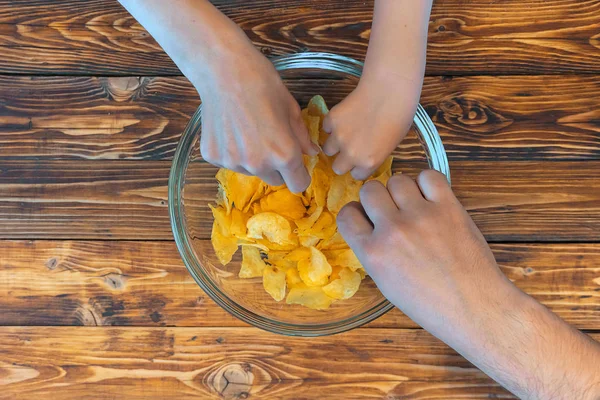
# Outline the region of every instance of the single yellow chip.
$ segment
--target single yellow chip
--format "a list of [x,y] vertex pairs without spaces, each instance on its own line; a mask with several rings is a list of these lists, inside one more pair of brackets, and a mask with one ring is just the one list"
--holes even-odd
[[291,268],[287,270],[286,271],[286,281],[287,287],[291,289],[300,285],[304,285],[302,280],[296,268]]
[[308,115],[319,117],[322,121],[322,119],[329,111],[325,101],[323,97],[319,95],[316,95],[312,97],[307,106],[307,111]]
[[287,304],[298,304],[307,307],[311,309],[322,310],[329,308],[334,299],[326,295],[322,288],[318,287],[309,287],[303,284],[299,284],[291,288],[286,299]]
[[274,192],[260,199],[260,209],[264,212],[273,212],[278,214],[291,220],[295,220],[303,218],[306,213],[306,208],[301,198],[293,193],[289,189],[285,188]]
[[362,265],[355,254],[352,249],[344,249],[346,250],[341,250],[337,252],[335,256],[330,262],[332,265],[336,265],[349,268],[353,271],[360,269],[364,269]]
[[345,249],[349,248],[348,244],[345,241],[342,236],[338,230],[333,236],[328,239],[321,241],[317,247],[321,250],[338,250]]
[[312,253],[310,248],[303,247],[299,247],[294,250],[288,253],[286,257],[286,259],[297,263],[298,262],[302,260],[309,260],[312,254]]
[[274,267],[268,266],[263,271],[263,285],[268,294],[276,301],[280,301],[285,298],[286,290],[286,273]]
[[234,207],[242,211],[247,212],[251,204],[253,198],[261,197],[260,189],[264,187],[260,178],[245,175],[227,169],[221,168],[217,173],[216,177],[224,191],[230,208]]
[[312,227],[319,218],[323,211],[323,207],[316,207],[314,211],[311,212],[311,209],[308,210],[309,214],[307,217],[300,219],[295,221],[295,223],[298,228],[298,233],[307,232]]
[[323,211],[318,219],[312,227],[304,232],[300,232],[299,234],[312,235],[324,240],[328,239],[334,235],[337,231],[337,227],[336,223],[335,218],[331,213],[327,211]]
[[259,249],[257,247],[249,246],[242,246],[242,261],[241,268],[239,272],[239,278],[252,278],[259,277],[263,276],[263,271],[267,266],[263,260],[260,253]]
[[393,156],[389,156],[384,162],[372,175],[368,180],[377,180],[386,186],[388,181],[392,175],[392,170]]
[[314,247],[310,247],[311,256],[309,260],[304,259],[299,261],[297,266],[299,274],[303,281],[308,286],[323,286],[327,283],[332,272],[332,267],[328,262],[324,254]]
[[247,229],[246,225],[250,215],[241,211],[236,208],[233,208],[230,215],[231,218],[230,233],[234,236],[241,239],[245,239],[247,236]]
[[237,250],[238,246],[238,241],[236,237],[223,234],[222,230],[216,220],[213,224],[211,237],[211,241],[217,257],[219,261],[222,265],[228,264]]
[[360,274],[351,270],[348,268],[343,268],[338,272],[339,277],[328,284],[322,287],[323,292],[328,296],[335,299],[347,299],[353,296],[358,290],[362,279]]
[[363,182],[354,180],[349,172],[340,176],[335,176],[332,180],[327,199],[327,207],[329,211],[336,215],[348,202],[359,201],[359,193],[362,186]]
[[298,238],[300,245],[306,247],[312,247],[317,245],[321,240],[319,237],[312,235],[299,235]]
[[304,109],[302,113],[302,117],[305,124],[312,142],[318,145],[319,143],[319,135],[321,122],[321,118],[318,116],[313,116],[308,113],[308,109]]
[[248,237],[255,239],[262,239],[263,237],[274,244],[285,245],[292,243],[292,231],[291,226],[288,220],[282,216],[272,212],[263,212],[249,218],[247,225]]
[[314,201],[317,207],[324,208],[327,204],[327,196],[330,189],[331,180],[329,175],[320,167],[315,167],[312,175],[311,182],[306,192],[310,199]]

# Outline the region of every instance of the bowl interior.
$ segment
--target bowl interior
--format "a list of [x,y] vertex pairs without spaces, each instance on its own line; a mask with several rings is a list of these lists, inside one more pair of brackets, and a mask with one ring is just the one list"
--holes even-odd
[[[199,110],[186,129],[175,158],[169,188],[171,217],[175,238],[182,257],[189,271],[204,290],[221,306],[239,318],[266,330],[284,334],[310,336],[335,333],[350,329],[372,320],[389,310],[391,306],[381,294],[372,280],[367,276],[354,298],[334,303],[328,310],[319,311],[275,301],[264,291],[261,279],[240,279],[237,275],[240,268],[240,250],[229,265],[223,266],[217,261],[210,240],[213,219],[208,204],[213,203],[217,193],[216,168],[202,160],[199,150],[199,140],[201,131]],[[283,58],[274,62],[289,90],[303,108],[312,96],[318,94],[322,95],[330,108],[346,97],[357,85],[362,65],[353,61],[335,56],[320,63],[305,56],[298,60]],[[394,171],[414,175],[432,163],[432,159],[439,156],[437,147],[428,143],[415,127],[395,153]]]

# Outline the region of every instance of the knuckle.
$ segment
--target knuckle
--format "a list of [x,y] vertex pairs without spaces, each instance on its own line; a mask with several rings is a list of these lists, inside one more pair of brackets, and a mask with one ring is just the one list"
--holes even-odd
[[297,156],[295,152],[290,149],[290,150],[281,151],[276,154],[275,162],[277,167],[288,169],[296,166],[297,162]]
[[441,173],[435,170],[429,169],[422,171],[419,175],[419,179],[429,183],[437,185],[442,184],[446,185],[446,177]]

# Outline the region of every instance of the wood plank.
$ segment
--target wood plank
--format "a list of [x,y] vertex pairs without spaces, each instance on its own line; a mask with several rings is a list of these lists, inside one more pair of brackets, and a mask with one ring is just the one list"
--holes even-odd
[[[0,325],[25,325],[174,326],[224,327],[246,325],[217,306],[196,284],[183,265],[173,242],[2,241],[0,259]],[[492,249],[504,273],[520,288],[540,301],[568,322],[580,329],[600,330],[600,244],[493,244]],[[415,324],[396,309],[368,325],[372,328],[416,328]],[[216,263],[210,252],[210,242],[204,242],[198,246]],[[255,290],[262,290],[262,286],[257,285]]]
[[[439,29],[434,23],[434,32],[460,35],[462,37],[523,37],[523,32],[530,34],[534,33],[540,38],[572,38],[585,39],[596,35],[599,24],[598,13],[600,6],[595,0],[506,0],[500,3],[494,0],[469,0],[467,4],[462,0],[435,0],[432,12],[432,21],[444,20],[444,29]],[[0,24],[42,26],[104,26],[133,27],[137,25],[134,19],[119,4],[116,0],[98,0],[90,3],[76,2],[69,0],[54,0],[50,5],[44,0],[0,0]],[[235,21],[242,22],[268,16],[284,16],[300,18],[304,21],[313,20],[315,16],[340,18],[340,14],[369,21],[372,15],[373,1],[351,0],[306,0],[302,1],[288,0],[211,0],[217,7]]]
[[[108,162],[84,161],[77,163],[66,161],[5,161],[0,167],[0,239],[107,239],[172,240],[167,207],[167,182],[171,164],[166,161],[116,161]],[[600,226],[600,161],[548,162],[485,162],[455,161],[451,165],[454,190],[489,241],[597,241]],[[213,200],[216,193],[215,168],[203,162],[193,162],[189,173],[193,180],[186,187],[186,193],[197,201],[187,204],[187,210],[196,238],[209,238],[212,219],[207,203]],[[423,163],[398,162],[395,169],[414,175],[424,167]]]
[[[526,74],[539,73],[552,74],[570,72],[597,73],[599,60],[597,32],[600,25],[600,6],[593,0],[537,0],[496,2],[491,0],[478,0],[465,3],[458,0],[435,1],[430,27],[428,75]],[[24,0],[18,5],[5,0],[0,5],[0,45],[4,57],[0,61],[0,73],[46,74],[53,73],[118,75],[136,74],[179,75],[179,71],[148,35],[114,0],[97,1],[92,5],[60,1],[49,4],[41,0],[32,1]],[[308,50],[334,52],[363,59],[366,51],[372,15],[372,1],[292,1],[257,0],[253,1],[215,1],[217,5],[246,31],[252,41],[268,56]]]
[[[0,77],[0,160],[19,159],[72,159],[171,160],[181,133],[199,104],[197,92],[185,78],[157,77]],[[442,137],[450,160],[573,160],[600,159],[600,78],[596,76],[521,76],[500,77],[481,76],[449,78],[426,77],[421,102],[435,122]],[[304,80],[287,82],[301,101],[318,92],[324,94],[333,105],[353,89],[353,82],[337,82],[333,85]],[[423,159],[423,154],[417,139],[410,135],[400,149],[402,159]]]
[[6,327],[0,329],[0,346],[4,349],[2,365],[2,394],[12,399],[29,399],[42,396],[64,399],[99,398],[124,399],[176,399],[219,398],[303,399],[314,398],[318,394],[318,399],[396,398],[427,399],[463,399],[513,398],[510,394],[438,340],[421,330],[359,330],[332,337],[305,339],[277,336],[249,328],[100,328]]

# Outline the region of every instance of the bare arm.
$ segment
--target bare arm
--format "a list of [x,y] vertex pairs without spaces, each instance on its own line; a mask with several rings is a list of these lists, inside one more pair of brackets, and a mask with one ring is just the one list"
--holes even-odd
[[313,147],[300,115],[300,108],[283,83],[272,65],[252,44],[241,29],[206,0],[120,0],[121,4],[142,24],[164,49],[199,92],[203,102],[201,149],[203,157],[213,164],[246,174],[257,175],[271,185],[279,185],[285,182],[293,192],[303,191],[311,181],[304,166],[302,153],[315,154],[318,150]]
[[406,175],[392,176],[386,188],[378,182],[366,182],[361,192],[361,205],[354,203],[345,207],[338,216],[339,229],[385,296],[418,324],[452,347],[494,379],[521,398],[528,399],[600,399],[600,344],[570,326],[535,300],[518,289],[502,274],[484,238],[452,192],[444,176],[436,172],[426,171],[419,176],[416,182]]
[[587,336],[570,326],[542,305],[509,284],[507,296],[487,299],[487,309],[480,309],[480,314],[473,316],[472,323],[462,326],[463,334],[458,337],[449,334],[448,341],[453,343],[455,349],[494,379],[519,397],[525,399],[600,399],[600,345]]
[[223,64],[233,62],[254,50],[250,42],[239,27],[220,12],[207,0],[175,0],[171,1],[157,0],[119,0],[124,7],[137,19],[162,47],[184,74],[195,85],[202,87],[204,81],[221,77],[221,68]]

